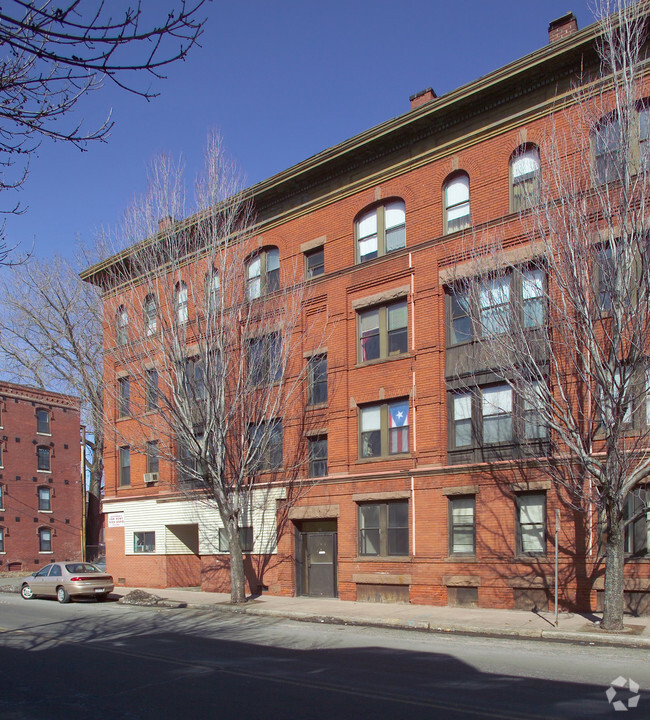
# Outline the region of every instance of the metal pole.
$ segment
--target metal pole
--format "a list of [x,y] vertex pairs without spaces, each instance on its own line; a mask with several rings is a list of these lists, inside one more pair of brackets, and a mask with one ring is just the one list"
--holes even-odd
[[555,575],[554,601],[555,615],[554,620],[555,626],[558,627],[558,576],[559,572],[558,565],[558,544],[560,525],[560,512],[558,508],[555,511]]

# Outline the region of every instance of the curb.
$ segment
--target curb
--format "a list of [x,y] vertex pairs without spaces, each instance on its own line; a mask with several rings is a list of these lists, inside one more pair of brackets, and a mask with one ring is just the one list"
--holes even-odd
[[434,634],[457,635],[492,638],[533,640],[562,643],[573,643],[597,646],[625,647],[635,649],[650,648],[650,638],[616,635],[606,636],[583,632],[575,632],[556,630],[510,629],[488,628],[478,626],[456,625],[442,626],[419,620],[410,621],[391,619],[366,620],[348,616],[332,616],[294,611],[273,610],[256,607],[236,607],[218,604],[211,605],[197,604],[187,604],[188,608],[218,610],[249,615],[282,618],[308,623],[384,628],[426,632]]

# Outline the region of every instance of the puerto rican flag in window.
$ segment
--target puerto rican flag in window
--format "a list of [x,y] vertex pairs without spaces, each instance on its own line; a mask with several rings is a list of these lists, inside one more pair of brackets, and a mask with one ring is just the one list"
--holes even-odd
[[409,451],[409,403],[407,399],[406,401],[393,402],[389,404],[389,436],[390,454],[394,454],[405,453]]

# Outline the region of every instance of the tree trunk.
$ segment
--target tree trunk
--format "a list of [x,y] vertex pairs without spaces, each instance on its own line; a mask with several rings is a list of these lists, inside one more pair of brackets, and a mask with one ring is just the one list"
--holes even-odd
[[603,620],[601,625],[602,629],[611,632],[623,630],[624,593],[624,530],[622,518],[618,519],[610,518],[606,547],[606,559],[604,593],[604,605]]
[[233,521],[227,529],[229,537],[230,555],[231,603],[244,603],[246,600],[244,567],[243,556],[237,523]]

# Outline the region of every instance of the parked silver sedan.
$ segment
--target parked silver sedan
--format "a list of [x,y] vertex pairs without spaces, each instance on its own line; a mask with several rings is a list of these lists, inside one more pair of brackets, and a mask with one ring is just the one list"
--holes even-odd
[[105,600],[114,588],[113,578],[91,563],[81,562],[58,562],[49,564],[24,580],[21,589],[21,594],[24,599],[30,599],[36,596],[47,596],[56,597],[60,603],[68,603],[72,597],[94,596],[100,602]]

